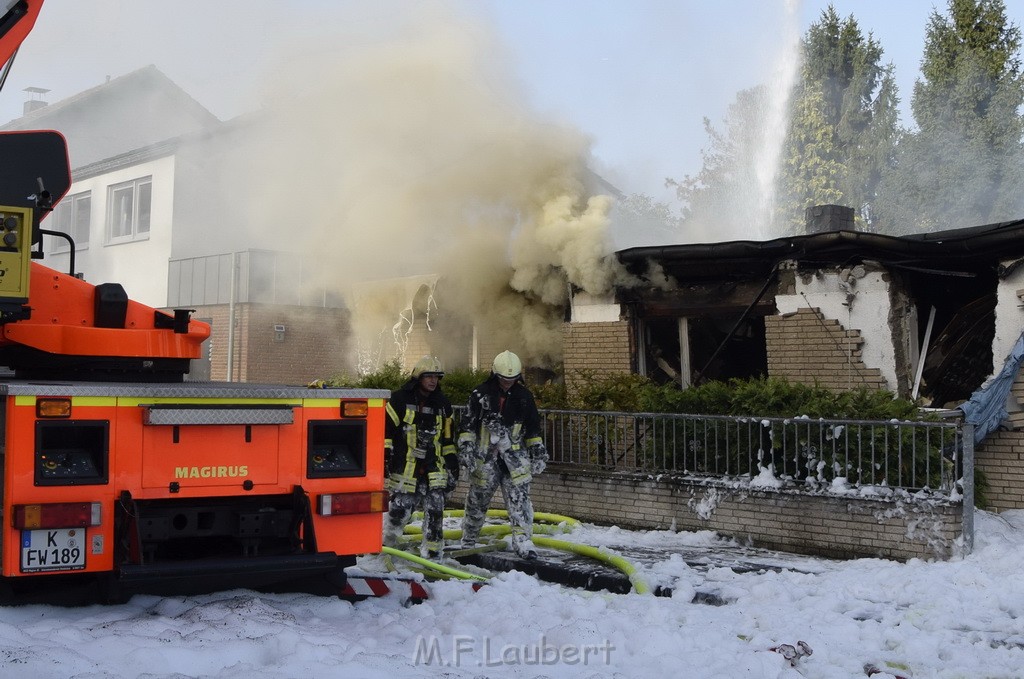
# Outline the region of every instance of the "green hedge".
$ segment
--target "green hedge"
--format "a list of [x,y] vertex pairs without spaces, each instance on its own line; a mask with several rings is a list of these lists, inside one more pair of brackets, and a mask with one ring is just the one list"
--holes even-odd
[[[397,390],[410,379],[409,371],[403,370],[397,360],[387,364],[377,371],[360,377],[340,376],[332,379],[326,383],[333,386],[386,389],[392,391]],[[454,405],[465,405],[472,390],[489,376],[489,370],[474,370],[466,368],[446,372],[441,384],[443,391]]]
[[[918,411],[914,403],[883,390],[860,389],[836,393],[823,387],[791,383],[778,378],[757,378],[745,380],[713,381],[685,389],[670,385],[658,385],[644,377],[636,375],[622,375],[599,378],[584,374],[578,382],[580,386],[567,395],[563,389],[552,403],[544,402],[541,407],[587,410],[774,417],[790,417],[800,415],[817,418],[848,419],[915,419]],[[538,401],[540,396],[544,391],[538,390]]]
[[[555,409],[775,417],[807,416],[815,418],[881,420],[918,418],[914,402],[896,397],[890,391],[861,389],[836,393],[823,387],[791,383],[778,378],[758,378],[746,380],[713,381],[685,389],[670,385],[659,385],[642,376],[631,374],[598,377],[592,374],[581,373],[570,392],[561,380],[529,385],[540,408]],[[329,385],[396,390],[410,378],[396,360],[377,371],[357,378],[343,376],[332,379]],[[465,405],[472,389],[490,376],[487,370],[457,369],[446,372],[441,385],[452,404]]]

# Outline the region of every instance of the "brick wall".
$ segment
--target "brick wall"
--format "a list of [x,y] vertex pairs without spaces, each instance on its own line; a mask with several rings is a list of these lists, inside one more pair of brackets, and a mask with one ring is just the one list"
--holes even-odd
[[[710,530],[763,548],[832,558],[945,559],[960,553],[957,542],[962,530],[962,508],[958,503],[937,501],[916,503],[742,488],[711,483],[697,484],[676,480],[593,472],[563,473],[552,468],[533,480],[532,492],[535,511],[567,515],[586,522],[636,529]],[[461,480],[454,502],[463,504],[467,481]],[[497,491],[492,507],[502,507],[501,492]]]
[[432,335],[424,314],[418,314],[414,319],[413,325],[406,338],[406,343],[403,367],[405,372],[410,372],[417,362],[423,357],[428,355],[433,356],[439,353],[431,347]]
[[1024,428],[1024,370],[1019,370],[1011,386],[1010,392],[1013,402],[1007,404],[1008,411],[1008,416],[1004,425],[1011,429],[1020,429]]
[[[257,382],[304,384],[316,378],[329,378],[346,372],[352,375],[353,369],[346,361],[349,326],[347,312],[330,308],[250,304],[246,316],[245,350],[246,364],[245,368],[246,381]],[[279,324],[286,328],[279,342],[274,329]]]
[[[496,333],[481,330],[478,334],[477,341],[478,368],[484,370],[490,370],[497,355],[507,350],[517,354],[521,360],[524,359],[524,353],[521,347],[509,342],[507,337]],[[467,363],[470,363],[471,349],[467,354]],[[530,367],[527,361],[526,368]]]
[[229,314],[228,305],[220,305],[216,306],[197,306],[191,318],[211,323],[210,352],[210,379],[214,381],[225,381],[227,377],[227,331]]
[[975,469],[984,476],[985,485],[983,498],[978,498],[979,505],[994,512],[1024,508],[1024,408],[1024,371],[1019,371],[1011,387],[1008,406],[1009,413],[1001,428],[989,434],[982,445],[977,446],[975,453]]
[[[239,304],[235,308],[234,381],[300,384],[319,378],[326,379],[344,373],[352,374],[355,369],[346,362],[349,332],[348,313],[342,310],[316,307],[250,304]],[[229,309],[227,304],[196,308],[193,318],[212,320],[210,380],[227,381],[228,335]],[[278,342],[275,329],[278,324],[285,327],[282,340]]]
[[846,390],[864,387],[870,389],[887,389],[888,385],[878,368],[869,368],[863,363],[860,350],[863,340],[859,330],[847,330],[837,320],[824,318],[819,309],[801,308],[794,313],[765,317],[768,366],[768,376],[783,378],[791,382],[811,385],[816,384],[834,390]]
[[[975,450],[975,469],[984,475],[986,484],[984,501],[984,508],[994,511],[1001,511],[1015,509],[1024,509],[1024,431],[1014,430],[999,430],[991,433]],[[981,497],[978,504],[982,503]]]
[[589,373],[598,376],[604,376],[630,373],[632,351],[628,321],[612,321],[611,322],[567,323],[563,325],[563,363],[566,384],[571,388],[572,383],[582,373]]

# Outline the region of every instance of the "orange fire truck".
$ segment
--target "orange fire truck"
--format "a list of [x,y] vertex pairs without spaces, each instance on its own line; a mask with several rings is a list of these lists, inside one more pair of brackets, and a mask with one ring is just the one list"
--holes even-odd
[[[82,586],[113,598],[138,590],[171,593],[206,591],[228,587],[298,587],[338,592],[345,586],[345,569],[358,554],[380,552],[382,514],[387,507],[383,468],[385,391],[184,381],[191,359],[198,358],[210,326],[190,318],[190,310],[161,311],[129,300],[119,283],[91,284],[31,260],[42,258],[42,234],[62,235],[40,228],[40,221],[71,186],[65,139],[56,131],[0,133],[0,365],[7,369],[0,382],[0,497],[3,506],[0,542],[0,589],[7,594]],[[42,0],[11,1],[0,21],[0,59],[8,65],[37,17]]]

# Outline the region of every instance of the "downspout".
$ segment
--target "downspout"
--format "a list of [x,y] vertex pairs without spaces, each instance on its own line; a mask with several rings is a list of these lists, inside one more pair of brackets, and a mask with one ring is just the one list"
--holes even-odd
[[479,344],[478,327],[475,323],[472,327],[471,354],[471,367],[474,371],[479,369]]
[[234,381],[234,345],[237,286],[239,252],[232,253],[231,276],[229,302],[228,334],[227,347],[227,369],[226,374],[228,383]]

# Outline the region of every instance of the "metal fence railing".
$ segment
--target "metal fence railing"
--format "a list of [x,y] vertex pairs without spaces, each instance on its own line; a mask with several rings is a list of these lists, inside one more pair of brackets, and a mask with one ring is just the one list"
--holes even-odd
[[954,493],[964,475],[964,426],[954,421],[890,421],[726,416],[563,410],[541,410],[545,440],[552,464],[593,469],[700,477],[756,477],[770,474],[778,480],[813,487],[844,485],[856,487],[871,486]]
[[957,423],[937,421],[883,421],[794,418],[769,418],[587,411],[545,410],[543,414],[546,441],[553,463],[616,470],[697,476],[756,477],[767,473],[783,481],[797,482],[809,486],[830,486],[841,484],[952,492],[963,475],[963,430]]
[[563,410],[541,410],[545,440],[552,465],[569,468],[668,475],[692,479],[773,477],[781,486],[811,490],[887,488],[916,493],[926,491],[950,498],[962,496],[965,545],[969,551],[973,542],[974,456],[973,426],[959,421],[860,420],[726,416]]

